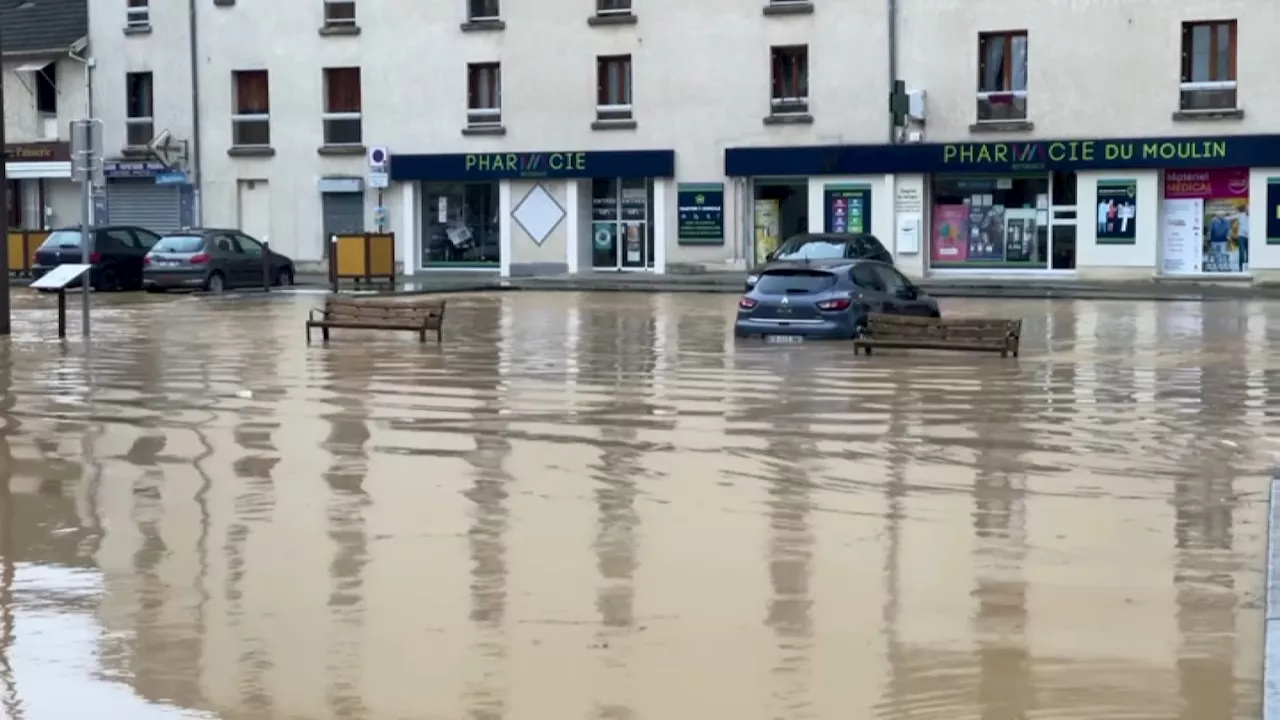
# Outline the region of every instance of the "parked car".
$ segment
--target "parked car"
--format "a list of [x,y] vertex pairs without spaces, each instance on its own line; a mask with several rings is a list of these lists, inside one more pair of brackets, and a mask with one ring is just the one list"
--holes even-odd
[[271,250],[255,239],[237,230],[219,229],[186,229],[162,236],[145,258],[143,281],[147,292],[161,292],[171,289],[200,289],[213,292],[239,287],[261,287],[265,265],[273,286],[292,285],[295,276],[294,263],[290,258]]
[[[94,229],[94,237],[89,262],[94,266],[90,272],[92,289],[99,291],[137,290],[142,288],[144,257],[160,236],[150,230],[133,226],[108,226]],[[35,261],[32,271],[33,278],[38,278],[59,265],[82,263],[82,231],[78,228],[55,229],[35,251]],[[78,287],[81,281],[77,280],[70,287]]]
[[868,259],[893,265],[893,257],[875,236],[863,233],[803,233],[789,237],[774,251],[767,256],[767,263],[747,276],[746,285],[748,290],[754,285],[760,273],[769,270],[773,263]]
[[761,274],[754,287],[739,299],[734,336],[777,336],[776,340],[797,341],[807,338],[854,338],[860,333],[870,312],[931,317],[941,317],[938,304],[889,264],[877,261],[837,259],[775,264]]

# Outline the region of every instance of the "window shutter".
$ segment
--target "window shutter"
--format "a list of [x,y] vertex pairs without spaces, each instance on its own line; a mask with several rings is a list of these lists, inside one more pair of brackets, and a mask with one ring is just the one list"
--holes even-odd
[[1192,72],[1191,73],[1192,57],[1192,28],[1191,24],[1183,23],[1181,33],[1181,81],[1184,83],[1191,82]]

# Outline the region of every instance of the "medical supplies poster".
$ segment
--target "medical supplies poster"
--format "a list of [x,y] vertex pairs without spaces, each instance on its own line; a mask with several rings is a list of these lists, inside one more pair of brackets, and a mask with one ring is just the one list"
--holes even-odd
[[1098,244],[1136,244],[1137,198],[1137,184],[1135,180],[1099,180],[1097,186],[1097,231],[1096,236]]
[[936,205],[933,210],[933,234],[930,251],[930,262],[935,265],[966,262],[968,255],[968,206],[963,204],[954,205]]

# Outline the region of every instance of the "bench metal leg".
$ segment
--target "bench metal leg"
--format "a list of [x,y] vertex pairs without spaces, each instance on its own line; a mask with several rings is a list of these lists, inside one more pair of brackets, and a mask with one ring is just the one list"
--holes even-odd
[[312,339],[311,326],[309,323],[305,328],[306,342],[309,345]]
[[321,327],[322,338],[323,342],[327,343],[330,339],[330,329],[325,326]]
[[420,343],[425,343],[426,341],[426,330],[422,330],[420,331],[419,332],[419,337]]
[[437,343],[440,344],[442,343],[442,332],[443,330],[442,326],[436,329],[436,333]]

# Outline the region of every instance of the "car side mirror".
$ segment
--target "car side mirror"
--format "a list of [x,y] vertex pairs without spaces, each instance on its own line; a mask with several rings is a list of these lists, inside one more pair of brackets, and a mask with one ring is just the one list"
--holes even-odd
[[766,256],[766,261],[771,262],[775,260],[777,256],[777,251],[770,251]]

